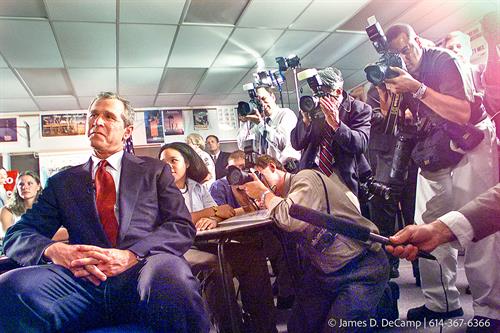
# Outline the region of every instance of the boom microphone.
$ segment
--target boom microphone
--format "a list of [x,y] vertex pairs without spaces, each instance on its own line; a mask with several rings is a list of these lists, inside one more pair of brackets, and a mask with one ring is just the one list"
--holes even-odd
[[[330,215],[296,204],[292,204],[289,210],[289,215],[292,217],[316,226],[318,227],[325,228],[334,233],[337,233],[350,238],[365,242],[369,240],[380,243],[384,245],[393,245],[388,238],[371,232],[369,228],[354,223],[346,219]],[[431,260],[437,260],[434,256],[426,252],[418,250],[418,255],[419,257]]]

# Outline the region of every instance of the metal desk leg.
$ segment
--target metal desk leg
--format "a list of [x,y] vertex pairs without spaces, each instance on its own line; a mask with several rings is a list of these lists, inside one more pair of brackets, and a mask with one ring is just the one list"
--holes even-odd
[[239,324],[235,313],[232,304],[232,298],[231,293],[229,289],[230,287],[228,280],[226,264],[224,252],[224,246],[228,241],[227,237],[222,237],[218,242],[218,256],[219,268],[222,275],[223,281],[223,289],[226,301],[229,311],[231,321],[232,333],[238,333],[240,332],[239,328]]

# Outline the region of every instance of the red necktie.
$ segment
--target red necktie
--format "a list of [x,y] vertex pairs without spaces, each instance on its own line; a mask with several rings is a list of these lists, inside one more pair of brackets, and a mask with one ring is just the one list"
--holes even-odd
[[99,164],[95,177],[96,195],[96,204],[99,217],[104,229],[105,233],[114,248],[116,245],[118,230],[118,222],[115,215],[116,193],[115,184],[112,175],[105,169],[108,164],[107,160],[102,160]]
[[333,154],[332,147],[333,135],[332,131],[329,127],[326,131],[325,135],[320,144],[319,167],[320,171],[322,171],[328,178],[333,172],[333,167],[335,160]]

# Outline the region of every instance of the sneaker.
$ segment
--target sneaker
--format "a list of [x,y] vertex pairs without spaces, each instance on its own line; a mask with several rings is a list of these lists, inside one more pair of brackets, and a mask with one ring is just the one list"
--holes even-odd
[[416,308],[409,309],[407,313],[407,321],[423,321],[424,319],[428,321],[432,319],[446,319],[455,317],[459,317],[464,315],[463,309],[459,308],[455,310],[446,312],[438,312],[430,310],[424,305]]

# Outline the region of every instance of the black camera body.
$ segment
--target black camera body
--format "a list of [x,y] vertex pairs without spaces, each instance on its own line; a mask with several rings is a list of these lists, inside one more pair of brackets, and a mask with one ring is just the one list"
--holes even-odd
[[[235,166],[229,166],[227,173],[227,179],[230,185],[242,185],[249,182],[254,181],[250,174],[252,172],[251,169],[255,167],[258,155],[254,149],[254,140],[247,140],[242,144],[244,145],[245,161],[245,166],[243,170],[241,170]],[[257,172],[255,173],[259,176]]]
[[365,199],[361,201],[368,201],[372,199],[374,195],[382,198],[386,201],[392,199],[392,189],[388,186],[375,180],[371,170],[365,174],[359,176],[359,194]]
[[364,69],[368,81],[376,85],[380,85],[387,79],[393,78],[398,76],[397,73],[390,69],[390,67],[394,67],[405,68],[404,63],[398,54],[390,52],[388,42],[383,30],[380,25],[376,20],[374,16],[373,16],[368,19],[370,25],[365,29],[369,38],[376,50],[381,56],[377,62],[367,65]]
[[297,76],[299,81],[307,80],[308,85],[313,92],[312,96],[305,95],[300,97],[299,105],[301,110],[309,114],[312,119],[324,117],[323,113],[320,111],[319,100],[320,98],[328,95],[321,90],[324,85],[316,69],[312,68],[300,72]]
[[237,110],[238,116],[244,117],[255,114],[256,110],[262,114],[263,110],[262,104],[257,95],[256,86],[254,83],[248,83],[243,85],[243,90],[247,92],[250,98],[249,102],[241,101],[238,102]]
[[300,67],[300,58],[296,55],[291,55],[287,57],[276,57],[275,60],[277,62],[279,69],[280,72],[285,72],[290,68],[292,69]]

